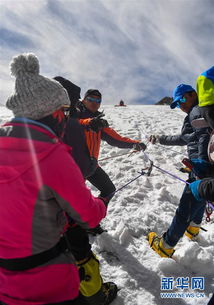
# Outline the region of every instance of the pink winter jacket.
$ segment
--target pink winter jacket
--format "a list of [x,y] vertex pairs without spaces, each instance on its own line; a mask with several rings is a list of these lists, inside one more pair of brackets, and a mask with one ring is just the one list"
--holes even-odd
[[[42,252],[54,246],[59,240],[66,222],[65,212],[78,224],[85,228],[92,228],[98,225],[106,213],[106,207],[100,199],[94,198],[85,183],[79,169],[69,153],[70,148],[59,142],[58,138],[47,129],[40,126],[36,124],[7,123],[0,130],[0,258],[6,259],[13,258],[21,258]],[[25,271],[9,271],[0,267],[0,301],[10,305],[36,305],[71,300],[77,297],[79,290],[79,280],[78,271],[75,265],[73,256],[69,253],[63,254],[38,267]]]

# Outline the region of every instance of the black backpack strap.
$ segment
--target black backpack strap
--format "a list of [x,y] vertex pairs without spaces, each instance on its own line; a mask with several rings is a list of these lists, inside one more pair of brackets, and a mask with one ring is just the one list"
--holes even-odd
[[6,259],[4,259],[0,258],[0,267],[12,271],[23,271],[34,268],[46,263],[52,259],[56,258],[56,257],[67,250],[69,251],[68,248],[66,241],[64,237],[62,237],[58,243],[53,247],[43,252],[22,258]]

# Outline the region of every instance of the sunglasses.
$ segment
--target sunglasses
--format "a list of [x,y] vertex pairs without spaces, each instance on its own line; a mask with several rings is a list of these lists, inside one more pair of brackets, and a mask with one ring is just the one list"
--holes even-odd
[[176,107],[179,108],[180,108],[181,104],[186,102],[186,98],[185,97],[181,98],[178,102],[177,100],[177,104]]
[[95,102],[99,104],[101,103],[101,98],[99,98],[87,97],[86,100],[90,102]]

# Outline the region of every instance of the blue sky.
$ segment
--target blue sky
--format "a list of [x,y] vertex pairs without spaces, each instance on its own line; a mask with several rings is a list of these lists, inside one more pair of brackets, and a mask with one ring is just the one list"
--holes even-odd
[[214,0],[80,0],[0,0],[0,35],[1,51],[0,66],[1,70],[0,79],[0,103],[4,104],[7,98],[13,91],[14,81],[9,72],[9,64],[13,56],[25,52],[33,52],[38,56],[40,63],[40,71],[42,75],[49,77],[60,75],[67,78],[82,88],[82,96],[88,88],[98,88],[103,94],[103,103],[108,104],[117,104],[121,98],[128,104],[152,104],[167,96],[171,96],[173,88],[181,83],[188,83],[194,87],[196,78],[199,74],[214,64],[214,23],[213,18]]

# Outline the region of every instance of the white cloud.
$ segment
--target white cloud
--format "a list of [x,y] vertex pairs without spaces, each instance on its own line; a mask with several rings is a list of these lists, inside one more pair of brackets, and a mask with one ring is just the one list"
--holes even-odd
[[195,78],[204,70],[213,65],[213,55],[214,43],[212,38],[213,30],[212,1],[188,0],[164,0],[160,1],[138,0],[51,0],[47,1],[1,0],[0,7],[2,12],[1,27],[11,33],[11,41],[8,37],[3,37],[1,68],[1,82],[2,100],[11,93],[11,81],[7,82],[9,78],[8,63],[15,54],[28,51],[34,52],[40,58],[41,73],[50,77],[61,75],[82,86],[82,94],[90,87],[98,88],[103,92],[105,103],[116,103],[122,98],[128,103],[139,101],[146,102],[154,102],[166,95],[170,95],[174,87],[181,82],[188,83],[194,86]]

